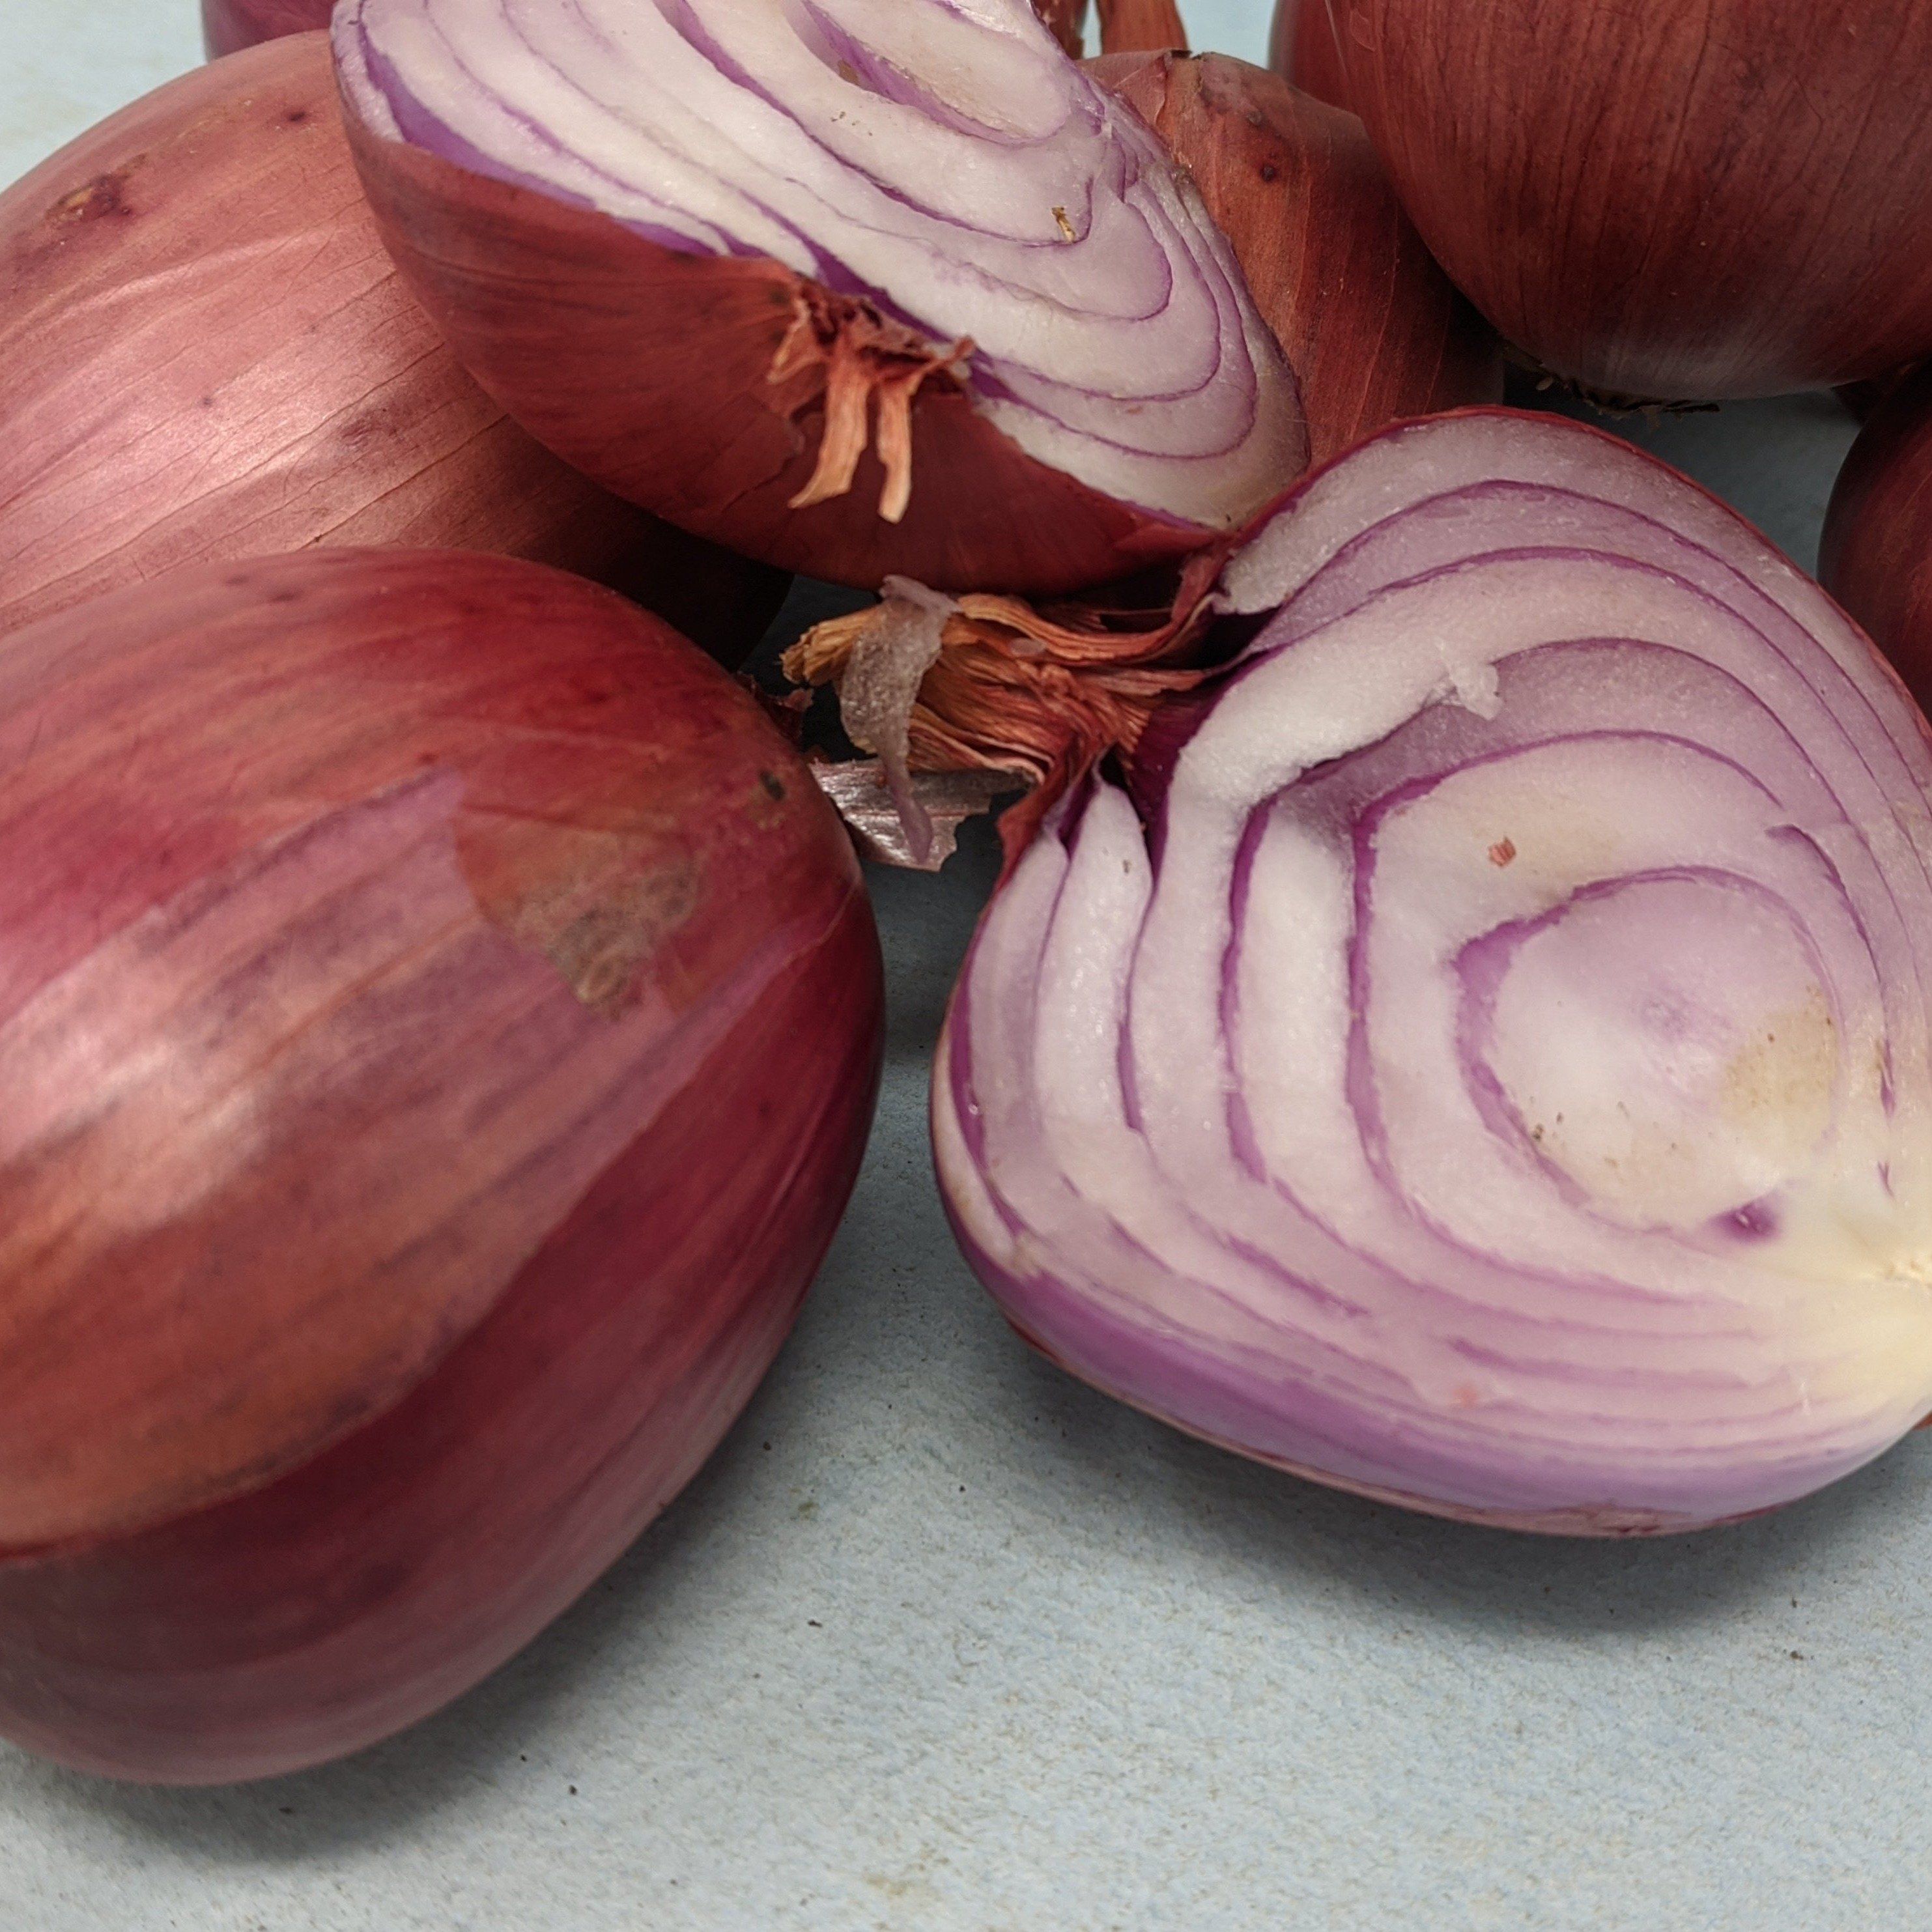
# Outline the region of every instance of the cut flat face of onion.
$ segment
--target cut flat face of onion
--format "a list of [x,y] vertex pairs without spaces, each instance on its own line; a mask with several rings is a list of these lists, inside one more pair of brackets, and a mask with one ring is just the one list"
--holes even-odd
[[1079,1376],[1186,1430],[1325,1481],[1444,1514],[1580,1534],[1688,1528],[1770,1508],[1816,1489],[1881,1452],[1932,1408],[1932,1058],[1928,1058],[1932,764],[1923,722],[1870,644],[1808,579],[1695,485],[1612,439],[1560,420],[1483,410],[1390,430],[1310,481],[1228,568],[1224,607],[1273,614],[1138,795],[1103,782],[1058,814],[989,909],[956,994],[934,1080],[934,1134],[948,1207],[967,1254],[1021,1333]]
[[[1151,131],[1070,60],[1021,0],[346,0],[334,22],[338,64],[375,206],[396,255],[484,385],[553,448],[644,505],[750,553],[872,584],[893,570],[946,587],[1069,588],[1190,548],[1257,511],[1306,460],[1294,378],[1246,291],[1232,249]],[[517,280],[543,259],[547,287]]]

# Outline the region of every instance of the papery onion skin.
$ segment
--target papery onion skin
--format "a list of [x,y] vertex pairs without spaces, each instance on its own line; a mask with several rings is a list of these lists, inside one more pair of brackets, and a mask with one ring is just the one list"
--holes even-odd
[[210,58],[222,57],[272,39],[327,28],[334,9],[334,0],[202,0],[204,40]]
[[[704,254],[663,244],[602,213],[466,167],[371,124],[374,82],[357,76],[366,9],[352,3],[338,15],[334,32],[354,152],[384,237],[405,277],[472,373],[540,440],[586,474],[685,528],[780,566],[869,589],[896,573],[939,588],[1063,594],[1168,562],[1200,548],[1215,532],[1201,522],[1118,499],[1022,451],[940,369],[918,388],[910,409],[910,497],[897,518],[883,517],[890,476],[871,443],[842,493],[800,505],[817,472],[826,418],[823,392],[799,388],[786,354],[811,316],[832,316],[820,340],[844,341],[858,304],[764,254]],[[1307,442],[1268,342],[1270,427],[1258,440],[1282,448],[1247,508],[1256,508],[1305,465]]]
[[1277,0],[1270,26],[1268,66],[1304,92],[1334,107],[1349,110],[1347,77],[1328,10],[1328,0]]
[[1821,546],[1820,574],[1825,585],[1883,650],[1922,706],[1932,704],[1932,364],[1928,364],[1886,392],[1854,444],[1838,479],[1827,513]]
[[882,1042],[880,958],[856,860],[831,807],[748,693],[656,620],[602,590],[535,565],[459,553],[328,551],[178,574],[16,632],[0,659],[0,1734],[87,1771],[178,1784],[258,1778],[335,1757],[423,1717],[505,1660],[584,1589],[693,1474],[748,1400],[790,1326],[854,1182],[872,1114]]
[[674,530],[586,482],[515,427],[463,371],[392,270],[364,203],[345,141],[325,35],[283,39],[174,80],[73,142],[0,196],[0,631],[187,563],[329,545],[403,544],[492,550],[548,562],[604,582],[658,610],[725,662],[742,662],[783,602],[785,578]]
[[1702,7],[1633,6],[1609,0],[1336,0],[1334,13],[1352,105],[1364,118],[1411,217],[1444,268],[1509,340],[1556,375],[1609,398],[1668,402],[1766,395],[1876,376],[1932,350],[1932,134],[1924,115],[1923,76],[1932,69],[1932,3],[1913,0],[1877,12],[1863,0],[1714,0]]
[[1096,0],[1100,25],[1101,54],[1106,56],[1188,50],[1190,38],[1174,0]]
[[1621,1534],[1690,1528],[1754,1514],[1808,1494],[1884,1451],[1932,1407],[1932,740],[1882,659],[1820,590],[1714,499],[1624,444],[1560,419],[1485,410],[1390,429],[1312,478],[1223,572],[1224,608],[1268,617],[1237,664],[1142,736],[1130,794],[1102,780],[1057,812],[988,909],[954,997],[934,1066],[932,1124],[942,1190],[965,1255],[1022,1335],[1085,1380],[1190,1432],[1326,1483],[1439,1514],[1550,1532]]
[[1359,120],[1301,92],[1276,75],[1226,56],[1108,57],[1091,64],[1103,82],[1140,111],[1192,176],[1216,223],[1229,237],[1257,307],[1286,351],[1301,389],[1313,462],[1319,464],[1394,420],[1502,399],[1504,375],[1500,346],[1493,333],[1444,275],[1402,212]]

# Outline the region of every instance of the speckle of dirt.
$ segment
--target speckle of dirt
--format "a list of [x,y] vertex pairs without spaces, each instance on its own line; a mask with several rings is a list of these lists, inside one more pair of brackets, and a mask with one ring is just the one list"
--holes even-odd
[[103,174],[53,203],[45,218],[48,225],[58,226],[131,216],[134,212],[128,198],[128,182],[135,164],[131,163],[122,169]]
[[1271,184],[1279,178],[1279,169],[1272,162],[1263,161],[1259,166],[1260,178],[1265,183]]

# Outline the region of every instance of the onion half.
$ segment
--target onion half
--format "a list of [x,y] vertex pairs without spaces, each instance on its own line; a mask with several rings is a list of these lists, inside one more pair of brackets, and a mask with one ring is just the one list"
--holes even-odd
[[646,0],[346,0],[334,33],[354,149],[397,261],[472,372],[534,435],[590,476],[686,528],[777,564],[869,587],[894,572],[945,587],[1063,592],[1185,555],[1254,513],[1304,466],[1308,448],[1294,380],[1198,196],[1143,124],[1069,60],[1022,0],[816,0],[812,6]]
[[1885,651],[1922,706],[1932,703],[1932,363],[1885,390],[1846,460],[1828,506],[1821,548],[1820,574],[1826,586]]
[[1594,0],[1333,0],[1348,104],[1362,116],[1412,218],[1444,268],[1506,338],[1557,375],[1612,398],[1676,401],[1770,394],[1880,375],[1932,350],[1932,128],[1925,111],[1926,76],[1932,71],[1932,0],[1712,0],[1694,7]]
[[474,554],[345,550],[180,573],[26,628],[0,652],[0,1733],[73,1766],[130,1778],[193,1784],[272,1774],[346,1753],[425,1715],[505,1660],[584,1589],[693,1474],[748,1400],[788,1329],[849,1195],[870,1123],[882,1038],[880,954],[856,861],[832,808],[748,692],[647,613],[561,572]]
[[410,544],[494,550],[548,562],[605,582],[656,609],[728,662],[742,661],[777,611],[786,579],[668,527],[585,481],[514,426],[464,373],[397,277],[379,238],[348,154],[324,35],[283,40],[178,79],[82,136],[1,196],[0,420],[0,631],[190,562],[330,545]]
[[1216,603],[1258,631],[1230,670],[1157,718],[1142,738],[1129,788],[1100,781],[1063,805],[988,908],[954,997],[933,1082],[937,1163],[962,1247],[1022,1334],[1076,1374],[1186,1430],[1326,1482],[1437,1513],[1544,1530],[1607,1533],[1684,1528],[1759,1511],[1812,1491],[1880,1453],[1932,1408],[1932,819],[1926,728],[1870,645],[1808,580],[1695,485],[1621,443],[1562,420],[1486,410],[1389,430],[1314,478],[1228,563]]

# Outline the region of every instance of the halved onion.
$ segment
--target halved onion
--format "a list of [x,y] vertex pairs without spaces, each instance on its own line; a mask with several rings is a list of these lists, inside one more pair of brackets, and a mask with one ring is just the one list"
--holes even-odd
[[1260,628],[1232,668],[1148,728],[1126,789],[1102,778],[1064,802],[988,909],[956,994],[934,1077],[933,1132],[947,1203],[966,1253],[1020,1332],[1076,1374],[1187,1430],[1325,1481],[1438,1513],[1543,1529],[1604,1533],[1690,1528],[1799,1497],[1876,1456],[1932,1408],[1932,754],[1923,721],[1867,640],[1791,565],[1694,484],[1615,440],[1562,420],[1493,410],[1390,429],[1314,478],[1228,564],[1216,607]]
[[355,148],[391,249],[468,368],[527,429],[590,476],[685,527],[769,561],[870,586],[893,572],[946,587],[1065,592],[1187,554],[1251,515],[1303,466],[1308,448],[1294,377],[1244,286],[1232,249],[1152,134],[1066,56],[1022,0],[345,0],[334,34]]

